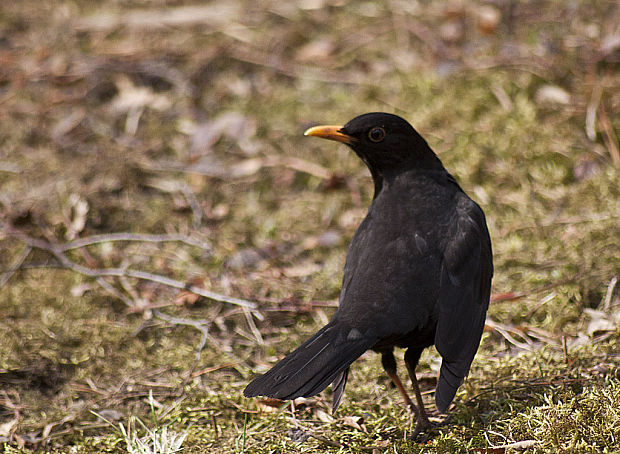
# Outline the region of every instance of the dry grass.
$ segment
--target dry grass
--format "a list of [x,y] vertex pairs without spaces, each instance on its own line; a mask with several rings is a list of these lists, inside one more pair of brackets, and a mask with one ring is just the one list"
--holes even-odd
[[[92,410],[118,426],[136,416],[147,425],[186,434],[183,452],[356,452],[371,447],[379,452],[502,452],[509,443],[533,440],[526,452],[614,452],[620,439],[618,327],[620,303],[613,279],[620,274],[619,105],[619,9],[612,1],[442,2],[377,1],[215,2],[201,5],[178,1],[98,2],[21,0],[0,6],[0,314],[0,444],[6,452],[126,452],[123,436]],[[334,418],[327,416],[329,393],[275,412],[271,402],[242,398],[245,384],[325,322],[338,295],[346,247],[373,194],[364,165],[343,147],[302,138],[301,132],[312,124],[342,122],[372,109],[396,112],[411,121],[487,214],[494,245],[496,270],[489,326],[469,379],[458,393],[449,423],[424,445],[405,441],[412,428],[411,417],[382,373],[377,356],[368,353],[355,364],[342,407]],[[197,296],[122,270],[145,272],[257,303],[256,309]],[[69,241],[116,232],[168,235],[168,239],[191,238],[196,242],[105,241],[52,254]],[[420,362],[426,391],[433,389],[438,356],[429,351]],[[96,280],[92,270],[112,270],[118,273]]]

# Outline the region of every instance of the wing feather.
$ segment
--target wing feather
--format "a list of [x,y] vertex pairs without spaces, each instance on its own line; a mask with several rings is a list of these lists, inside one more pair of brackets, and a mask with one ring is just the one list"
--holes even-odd
[[435,340],[436,347],[442,357],[442,364],[436,392],[436,402],[439,410],[445,412],[453,399],[458,388],[469,371],[472,362],[478,348],[483,330],[490,297],[490,286],[493,273],[491,244],[484,214],[477,204],[463,194],[457,204],[456,214],[448,235],[449,240],[444,249],[438,305],[438,322]]

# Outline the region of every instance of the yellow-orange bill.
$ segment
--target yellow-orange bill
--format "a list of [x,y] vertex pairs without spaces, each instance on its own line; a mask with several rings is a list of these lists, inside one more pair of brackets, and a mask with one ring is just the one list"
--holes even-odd
[[305,136],[313,136],[336,141],[341,142],[347,144],[351,144],[357,141],[355,138],[341,132],[342,126],[328,125],[322,126],[317,126],[307,129],[304,133]]

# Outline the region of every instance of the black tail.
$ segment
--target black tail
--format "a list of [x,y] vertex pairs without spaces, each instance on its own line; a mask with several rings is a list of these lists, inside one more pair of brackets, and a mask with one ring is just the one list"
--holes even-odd
[[286,400],[302,397],[310,397],[319,393],[331,383],[337,380],[335,397],[339,404],[346,382],[346,371],[351,363],[359,357],[375,343],[376,339],[362,336],[358,330],[344,326],[340,323],[332,321],[279,362],[268,372],[252,381],[243,392],[246,397],[252,397],[260,395]]
[[441,413],[446,413],[449,406],[454,398],[459,386],[463,383],[465,373],[460,373],[450,364],[444,360],[441,366],[439,379],[436,388],[435,400],[437,407]]

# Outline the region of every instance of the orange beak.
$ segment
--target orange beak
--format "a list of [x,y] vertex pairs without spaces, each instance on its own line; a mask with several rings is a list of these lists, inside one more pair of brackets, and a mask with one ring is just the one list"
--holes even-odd
[[313,136],[336,141],[350,145],[358,141],[357,139],[341,132],[343,126],[326,125],[324,126],[318,126],[312,127],[308,129],[304,132],[304,136]]

